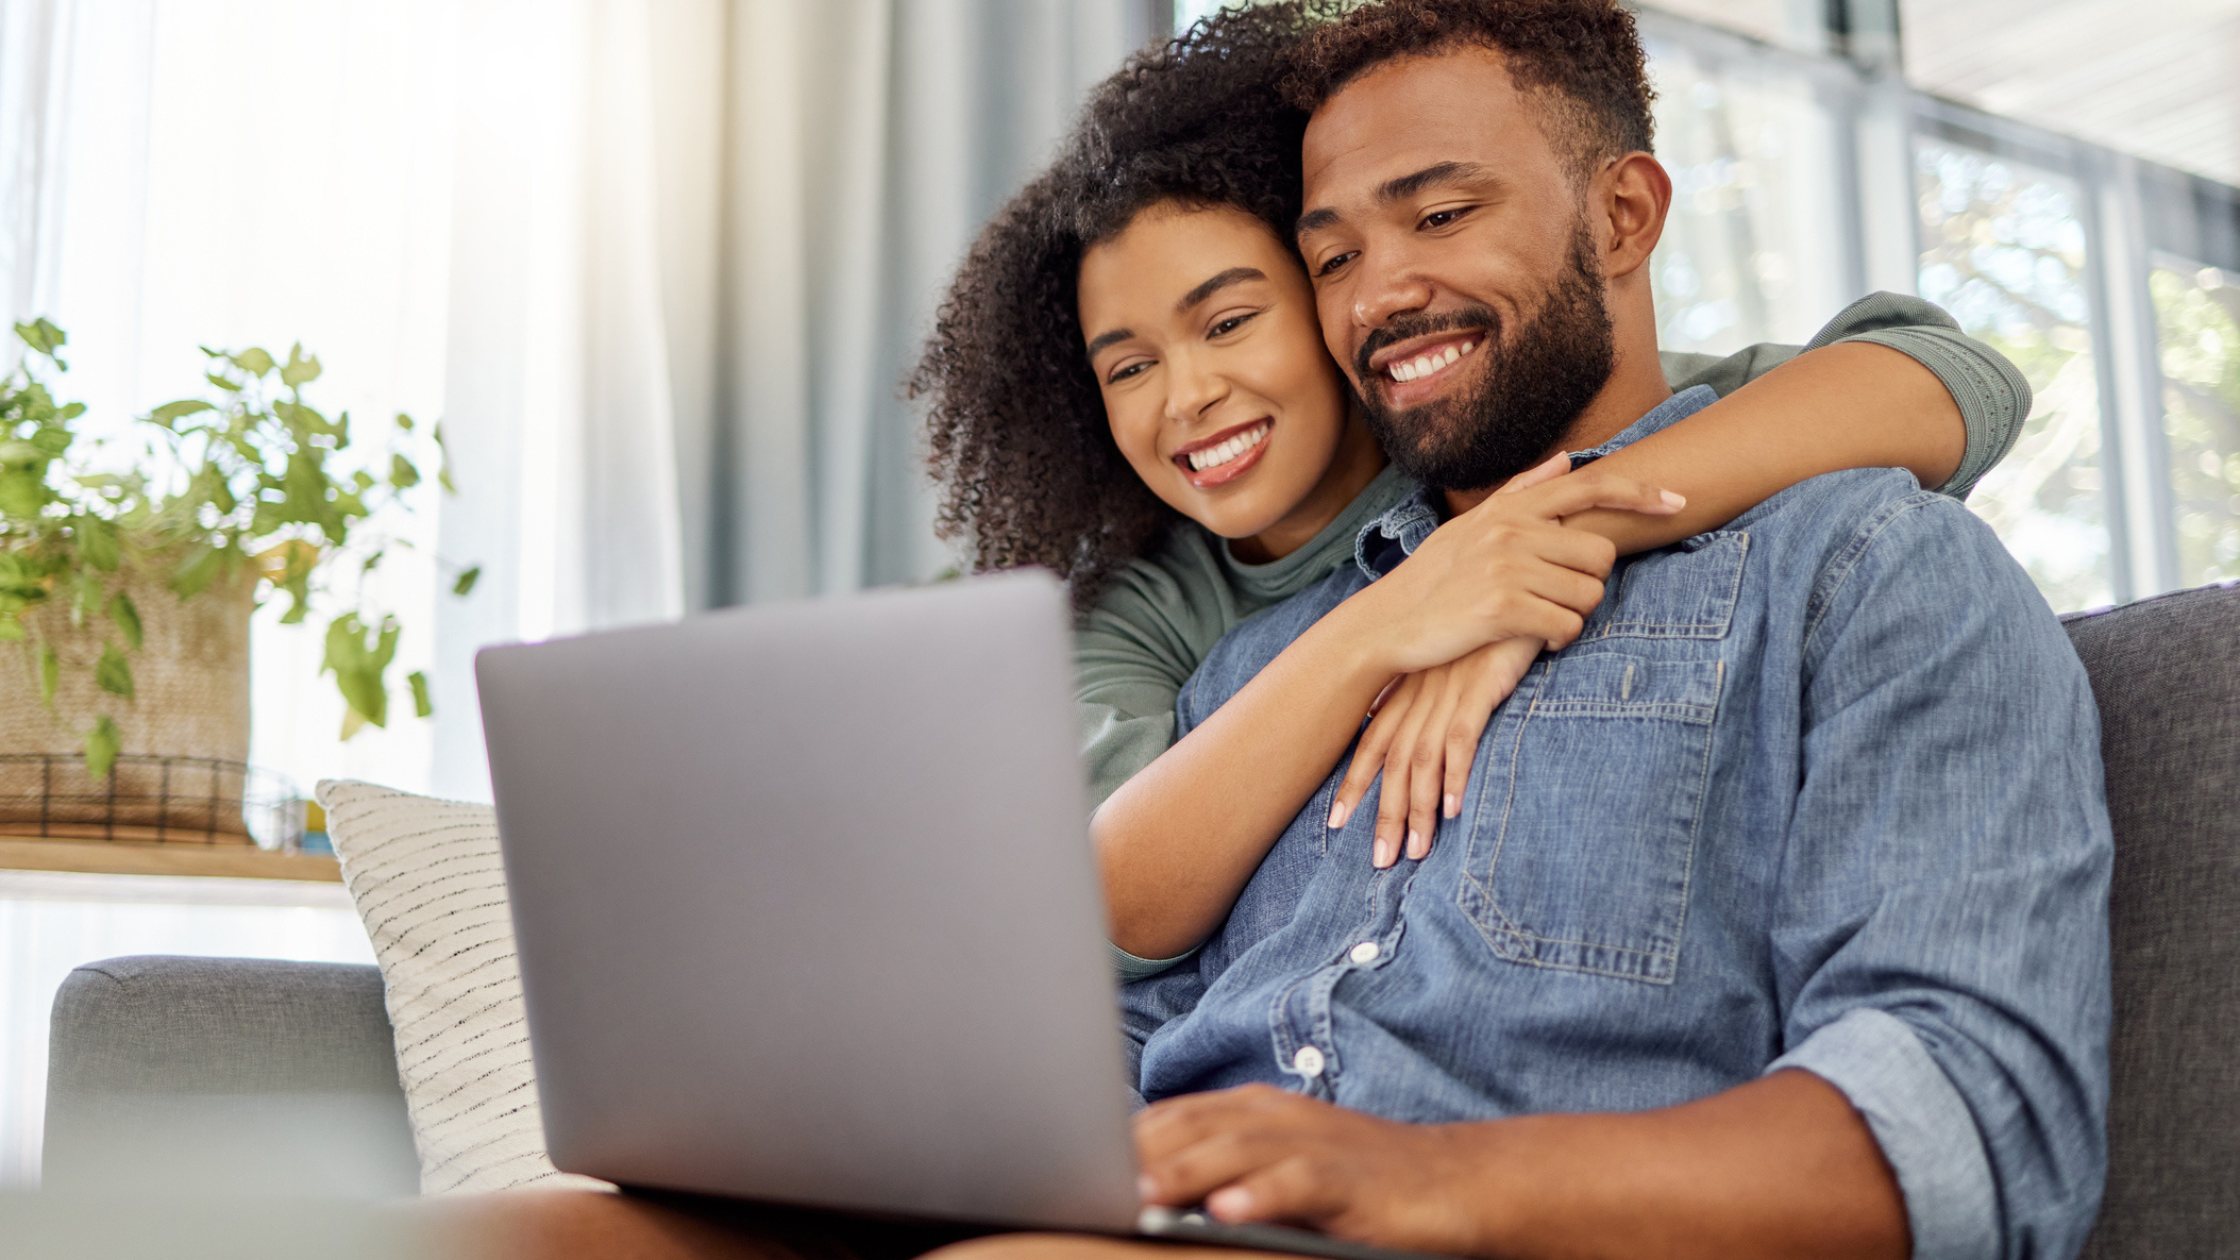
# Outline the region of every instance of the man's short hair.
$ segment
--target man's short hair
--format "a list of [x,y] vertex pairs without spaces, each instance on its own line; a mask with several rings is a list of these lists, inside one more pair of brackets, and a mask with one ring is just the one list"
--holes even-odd
[[1633,14],[1613,0],[1383,0],[1357,8],[1310,33],[1296,49],[1285,89],[1297,106],[1312,112],[1363,72],[1396,58],[1441,53],[1462,46],[1488,47],[1503,53],[1517,90],[1534,98],[1544,112],[1545,133],[1576,181],[1583,183],[1607,163],[1629,152],[1653,150],[1652,91]]

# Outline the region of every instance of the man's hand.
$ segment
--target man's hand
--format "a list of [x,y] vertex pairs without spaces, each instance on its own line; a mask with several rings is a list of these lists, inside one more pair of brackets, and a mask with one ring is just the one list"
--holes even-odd
[[1223,1222],[1287,1222],[1382,1246],[1461,1254],[1481,1253],[1485,1229],[1477,1215],[1488,1197],[1482,1191],[1489,1169],[1485,1126],[1423,1126],[1388,1121],[1260,1084],[1161,1101],[1136,1115],[1135,1132],[1147,1203],[1181,1207],[1199,1204]]

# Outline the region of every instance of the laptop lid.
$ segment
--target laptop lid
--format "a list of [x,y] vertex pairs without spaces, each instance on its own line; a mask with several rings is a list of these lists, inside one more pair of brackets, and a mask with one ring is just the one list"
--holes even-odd
[[914,589],[719,612],[683,622],[482,651],[476,667],[548,1147],[558,1167],[623,1183],[885,1212],[1124,1231],[1137,1216],[1121,1043],[1075,744],[1065,594],[1047,575],[1014,574]]

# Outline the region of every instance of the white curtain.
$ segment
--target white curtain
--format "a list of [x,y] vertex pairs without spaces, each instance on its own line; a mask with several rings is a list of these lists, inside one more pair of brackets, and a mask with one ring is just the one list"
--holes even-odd
[[467,0],[462,9],[446,414],[463,488],[444,516],[443,551],[485,563],[485,584],[470,601],[441,607],[434,790],[475,797],[488,791],[472,700],[471,651],[478,644],[672,616],[682,610],[925,578],[950,562],[934,538],[911,412],[898,392],[941,287],[982,219],[1049,154],[1085,90],[1153,32],[1144,0],[661,0]]
[[[398,411],[444,421],[460,492],[397,527],[417,548],[376,571],[377,593],[407,624],[395,670],[429,669],[438,713],[337,742],[341,703],[318,672],[320,628],[256,624],[254,759],[299,781],[343,775],[472,798],[488,793],[470,662],[481,645],[677,615],[687,609],[924,577],[948,562],[931,537],[913,422],[897,391],[943,282],[980,222],[1048,153],[1088,85],[1151,35],[1159,3],[1132,0],[0,0],[0,297],[11,320],[46,314],[71,332],[69,391],[103,427],[202,388],[200,345],[305,344],[329,366],[311,400],[377,422]],[[356,957],[347,942],[307,944],[250,912],[47,902],[34,912],[0,888],[0,976],[40,976],[118,950]],[[34,1176],[49,982],[42,978],[0,996],[0,1184]],[[483,565],[471,597],[451,599],[449,563]]]

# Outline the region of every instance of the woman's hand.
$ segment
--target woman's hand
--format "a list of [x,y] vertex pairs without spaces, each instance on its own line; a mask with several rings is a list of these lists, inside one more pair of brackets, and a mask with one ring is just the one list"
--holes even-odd
[[1564,518],[1600,508],[1669,517],[1686,504],[1682,496],[1594,467],[1567,473],[1568,456],[1559,455],[1515,479],[1500,491],[1442,525],[1389,574],[1352,598],[1374,626],[1379,657],[1397,677],[1453,662],[1480,647],[1505,638],[1533,637],[1556,649],[1569,644],[1603,596],[1603,583],[1616,559],[1615,545],[1599,535],[1565,527]]
[[1481,647],[1452,663],[1404,676],[1382,697],[1339,788],[1328,825],[1342,827],[1381,770],[1385,787],[1380,796],[1371,861],[1379,869],[1391,866],[1402,853],[1402,836],[1408,859],[1427,856],[1436,825],[1434,803],[1440,806],[1439,816],[1455,818],[1480,737],[1492,712],[1514,689],[1543,647],[1541,639],[1511,638]]
[[[1391,866],[1403,853],[1413,861],[1428,855],[1438,817],[1455,818],[1480,737],[1492,713],[1512,692],[1550,637],[1527,634],[1483,645],[1453,661],[1395,679],[1379,697],[1333,805],[1329,827],[1342,828],[1380,772],[1383,779],[1371,858],[1377,869]],[[1561,453],[1512,479],[1484,503],[1443,526],[1416,554],[1422,556],[1443,533],[1458,526],[1482,536],[1461,541],[1480,543],[1505,536],[1514,544],[1548,543],[1572,502],[1623,503],[1634,510],[1670,514],[1685,500],[1624,479],[1570,473],[1569,454]],[[1567,614],[1582,622],[1603,594],[1599,579],[1575,581],[1537,569],[1511,569],[1576,588],[1560,609],[1533,609],[1545,616]],[[1513,498],[1560,478],[1573,479],[1568,486],[1530,498]],[[1564,645],[1577,633],[1579,626],[1566,619],[1550,623]],[[1590,547],[1597,578],[1606,576],[1612,562]]]

